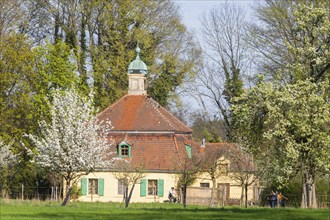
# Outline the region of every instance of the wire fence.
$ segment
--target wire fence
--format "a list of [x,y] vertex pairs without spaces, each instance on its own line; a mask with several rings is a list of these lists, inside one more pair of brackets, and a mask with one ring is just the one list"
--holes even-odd
[[27,187],[23,185],[18,186],[10,188],[5,188],[7,189],[0,188],[2,198],[14,199],[29,200],[47,200],[58,201],[62,199],[63,192],[63,188],[59,186],[45,187]]
[[[214,197],[212,198],[212,188],[196,187],[189,187],[187,191],[187,204],[202,205],[223,207],[221,206],[233,206],[231,205],[239,206],[243,206],[244,202],[240,197],[231,197],[229,190],[226,190],[226,188],[217,188]],[[288,194],[284,196],[288,199],[283,200],[283,204],[275,204],[276,207],[301,207],[302,194]],[[250,198],[247,202],[248,206],[254,206],[265,207],[270,206],[270,202],[267,197],[262,197],[263,193],[258,195],[254,195],[252,200],[250,196]],[[317,194],[316,197],[318,208],[330,208],[330,194]]]
[[[13,188],[8,188],[6,189],[0,188],[0,196],[3,198],[13,199],[28,200],[45,200],[58,201],[62,200],[63,188],[59,186],[45,187],[25,187],[24,185],[20,185]],[[213,199],[212,198],[211,192],[210,188],[195,188],[188,190],[187,199],[187,204],[205,205],[220,206],[229,206],[233,205],[238,206],[242,204],[241,198],[232,197],[223,189],[217,191]],[[301,201],[301,194],[288,194],[284,196],[288,199],[284,201],[284,207],[300,207]],[[330,194],[326,194],[322,195],[318,194],[316,197],[317,203],[319,208],[330,208]],[[262,198],[260,195],[259,198],[249,200],[248,203],[249,206],[257,206],[266,207],[270,205],[270,204],[267,198]]]

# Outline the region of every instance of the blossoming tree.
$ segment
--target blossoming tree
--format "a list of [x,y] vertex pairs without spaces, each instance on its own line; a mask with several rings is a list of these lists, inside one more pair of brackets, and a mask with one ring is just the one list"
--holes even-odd
[[330,142],[329,127],[330,123],[329,82],[315,83],[308,80],[304,81],[298,81],[296,84],[284,86],[261,82],[254,88],[249,91],[238,99],[232,109],[241,136],[244,136],[246,145],[256,158],[269,158],[271,177],[279,183],[284,185],[290,177],[299,174],[302,176],[302,207],[317,207],[316,200],[316,192],[315,183],[318,175],[327,174],[330,170]]
[[92,97],[86,98],[81,98],[76,91],[72,90],[62,91],[58,89],[54,91],[52,102],[50,105],[51,117],[51,122],[42,121],[39,123],[41,130],[41,135],[39,136],[29,134],[28,136],[35,145],[37,150],[36,159],[39,164],[47,168],[52,172],[60,174],[66,182],[66,195],[64,200],[62,206],[66,205],[70,200],[71,188],[80,178],[80,177],[100,168],[109,167],[112,163],[109,150],[111,143],[106,139],[107,131],[112,128],[110,122],[100,122],[95,115],[95,111],[93,106]]
[[2,196],[3,198],[7,198],[8,196],[8,178],[11,174],[12,169],[11,168],[16,162],[17,158],[10,149],[11,145],[12,144],[5,144],[1,139],[0,141],[0,183],[2,190]]

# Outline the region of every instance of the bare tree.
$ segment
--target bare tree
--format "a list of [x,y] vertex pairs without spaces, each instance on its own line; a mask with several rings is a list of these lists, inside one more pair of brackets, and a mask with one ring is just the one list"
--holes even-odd
[[[232,138],[232,133],[231,114],[229,108],[232,98],[239,95],[243,92],[243,85],[242,76],[246,71],[248,62],[247,55],[247,48],[244,41],[245,33],[245,12],[238,5],[225,2],[219,8],[213,9],[202,17],[201,21],[203,26],[203,34],[206,44],[203,49],[205,57],[210,61],[206,62],[201,70],[197,75],[196,82],[193,86],[195,97],[207,113],[212,116],[217,115],[219,119],[224,121],[227,136],[229,140]],[[207,106],[209,102],[211,106]],[[214,109],[213,113],[210,109]]]
[[132,161],[128,161],[124,159],[120,160],[115,161],[114,170],[113,174],[117,180],[121,182],[123,186],[123,198],[125,202],[125,208],[128,208],[131,199],[135,186],[141,179],[145,177],[144,166],[142,165],[133,165]]
[[215,203],[215,199],[217,190],[217,181],[220,176],[225,172],[227,171],[222,168],[227,165],[226,163],[227,161],[225,157],[224,158],[226,150],[222,148],[218,148],[214,150],[216,151],[212,151],[212,153],[208,154],[207,161],[204,161],[204,169],[206,172],[210,177],[212,181],[211,203],[212,208],[213,207]]
[[248,207],[248,187],[255,183],[262,177],[266,167],[262,168],[258,168],[253,161],[253,156],[238,145],[236,145],[229,149],[226,153],[226,157],[230,162],[230,169],[229,176],[237,182],[241,187],[241,206]]
[[178,175],[177,173],[178,179],[178,187],[180,187],[182,194],[183,198],[182,199],[183,207],[186,208],[187,187],[193,184],[197,179],[200,173],[203,169],[204,157],[195,153],[197,154],[193,154],[191,158],[187,157],[188,158],[181,158],[177,163],[176,168],[178,171]]

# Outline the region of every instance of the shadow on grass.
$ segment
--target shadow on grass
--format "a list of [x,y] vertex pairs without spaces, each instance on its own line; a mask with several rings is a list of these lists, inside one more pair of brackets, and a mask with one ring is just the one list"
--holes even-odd
[[67,207],[62,209],[48,209],[46,213],[43,209],[36,210],[32,213],[20,213],[19,211],[15,213],[0,215],[0,220],[13,219],[22,219],[26,220],[39,219],[59,219],[64,220],[68,219],[87,220],[101,219],[136,220],[151,220],[155,219],[159,220],[166,219],[177,219],[181,220],[188,219],[204,220],[227,219],[242,219],[246,220],[253,219],[295,219],[304,220],[302,219],[314,220],[329,219],[329,210],[315,210],[293,209],[281,209],[259,208],[250,208],[246,209],[236,208],[189,208],[185,209],[179,208],[131,208],[127,209],[115,208],[101,208],[99,209],[94,207],[81,209],[76,207]]

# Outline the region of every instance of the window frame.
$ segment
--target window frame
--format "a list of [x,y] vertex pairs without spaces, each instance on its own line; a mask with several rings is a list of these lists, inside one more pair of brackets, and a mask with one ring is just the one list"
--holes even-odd
[[[122,141],[122,142],[118,144],[117,154],[119,158],[130,158],[131,156],[131,145],[124,141]],[[126,153],[124,154],[123,155],[123,150],[125,150],[125,153],[127,150],[127,155]]]
[[99,187],[98,189],[99,185],[98,187],[99,183],[99,179],[97,178],[88,178],[88,195],[98,195]]
[[158,180],[156,179],[148,179],[147,182],[147,195],[150,196],[158,196]]
[[123,184],[123,180],[118,180],[117,194],[123,196],[125,192],[125,185]]
[[210,183],[202,183],[201,181],[200,186],[202,188],[210,188]]

